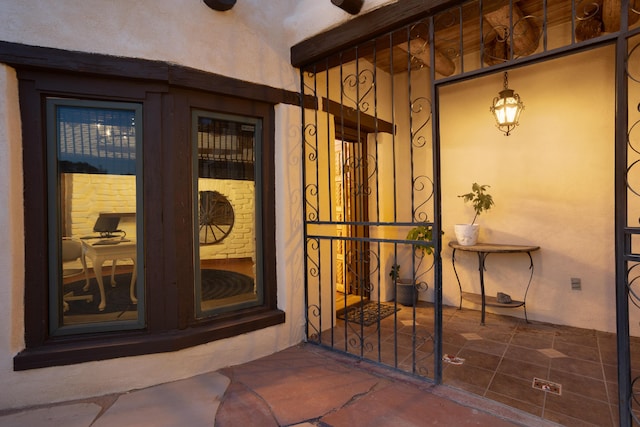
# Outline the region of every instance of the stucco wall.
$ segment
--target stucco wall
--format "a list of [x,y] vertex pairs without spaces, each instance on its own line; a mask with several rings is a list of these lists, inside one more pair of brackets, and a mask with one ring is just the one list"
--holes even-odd
[[[473,209],[456,196],[470,191],[472,183],[489,184],[496,206],[478,218],[481,229],[480,241],[534,245],[539,245],[541,250],[533,254],[535,272],[526,304],[530,319],[615,332],[614,195],[614,120],[615,116],[614,69],[614,47],[607,47],[540,64],[509,71],[509,87],[519,93],[525,105],[518,128],[507,137],[497,130],[488,108],[492,100],[502,88],[503,76],[499,73],[442,88],[440,116],[442,173],[443,244],[455,239],[453,225],[472,221]],[[528,275],[529,261],[525,255],[490,255],[486,261],[487,292],[494,294],[501,290],[521,300]],[[478,291],[478,263],[476,255],[456,253],[456,265],[468,290]],[[443,287],[446,304],[458,304],[458,288],[451,264],[451,249],[445,246],[443,253]],[[582,291],[571,290],[571,277],[582,279]],[[522,317],[522,309],[498,311]],[[635,320],[630,322],[634,334],[638,333]]]
[[24,326],[23,315],[24,280],[22,186],[20,122],[15,74],[11,68],[0,65],[0,119],[4,123],[0,128],[0,145],[3,149],[0,158],[0,169],[5,176],[1,179],[3,201],[0,216],[1,226],[7,230],[7,244],[0,248],[0,269],[3,273],[0,280],[0,376],[4,387],[11,389],[11,393],[0,393],[0,408],[11,408],[98,395],[138,388],[186,377],[254,359],[288,347],[302,341],[304,317],[301,262],[292,262],[301,256],[299,160],[299,138],[293,131],[299,129],[299,108],[279,105],[276,109],[277,168],[276,187],[283,190],[276,194],[278,206],[287,206],[279,212],[276,234],[277,246],[278,307],[287,313],[286,324],[177,352],[125,358],[29,371],[13,372],[12,357],[24,347]]
[[[467,221],[471,211],[455,196],[467,191],[472,181],[490,184],[497,207],[480,219],[485,240],[542,245],[542,250],[535,254],[536,272],[528,302],[531,318],[604,330],[614,330],[615,306],[613,298],[613,53],[611,49],[559,60],[552,68],[547,64],[513,70],[510,75],[511,86],[521,94],[527,107],[519,128],[506,139],[492,125],[487,106],[501,88],[502,78],[498,75],[442,88],[441,97],[442,162],[451,166],[443,169],[442,183],[445,242],[453,238],[453,223]],[[12,393],[0,393],[0,408],[18,407],[133,389],[185,377],[264,356],[303,340],[304,310],[299,108],[282,105],[276,107],[276,246],[279,307],[287,313],[286,324],[177,352],[18,372],[12,370],[12,357],[24,347],[24,267],[21,137],[16,78],[13,69],[0,65],[0,226],[5,232],[6,242],[0,249],[0,383]],[[298,90],[298,71],[289,66],[289,46],[352,17],[324,0],[241,0],[230,12],[213,12],[200,0],[143,0],[132,2],[106,2],[102,0],[0,0],[0,40],[73,50],[168,61],[227,76],[290,90]],[[501,290],[518,297],[520,273],[510,273],[502,260],[494,259],[489,273],[515,281]],[[457,291],[446,248],[443,271],[446,302],[455,303]],[[583,291],[570,291],[570,277],[582,277]],[[366,0],[363,12],[394,1]],[[583,93],[599,101],[579,110]],[[477,265],[468,266],[468,280],[476,280]],[[568,102],[555,104],[550,108],[549,99]]]
[[[276,198],[278,211],[276,229],[278,296],[278,307],[286,312],[286,324],[176,352],[17,372],[13,372],[13,356],[24,348],[24,255],[22,183],[23,170],[22,165],[20,120],[15,71],[0,64],[0,225],[5,231],[6,242],[0,249],[0,381],[9,393],[0,393],[0,409],[33,405],[129,390],[186,377],[255,359],[303,341],[304,309],[302,259],[299,108],[286,105],[276,106]],[[222,13],[211,10],[200,0],[146,0],[134,2],[107,2],[96,0],[22,1],[0,0],[0,40],[66,49],[168,61],[239,79],[291,90],[298,90],[298,72],[289,65],[289,49],[297,40],[290,40],[290,30],[295,29],[295,37],[302,38],[312,35],[301,30],[308,29],[303,20],[291,16],[305,3],[292,0],[269,2],[254,0],[241,1],[230,11]],[[336,8],[329,1],[307,18],[332,26],[332,19],[319,19],[324,12],[336,13]],[[350,18],[338,9],[337,20]],[[289,28],[281,28],[285,20]]]
[[[298,72],[289,65],[289,48],[296,43],[353,17],[335,6],[328,0],[280,0],[276,1],[252,0],[239,1],[230,11],[218,12],[208,8],[202,0],[145,0],[130,2],[106,2],[102,0],[0,0],[0,40],[73,50],[167,61],[245,80],[291,90],[298,90]],[[366,0],[360,14],[395,1],[390,0]]]

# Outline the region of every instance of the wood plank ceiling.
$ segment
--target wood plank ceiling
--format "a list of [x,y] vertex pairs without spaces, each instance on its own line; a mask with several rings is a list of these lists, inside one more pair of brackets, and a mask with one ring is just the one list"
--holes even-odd
[[[455,66],[451,57],[458,55],[461,49],[467,54],[480,51],[484,38],[484,60],[489,66],[503,61],[511,55],[508,27],[513,24],[513,53],[514,57],[532,54],[538,47],[540,39],[540,31],[546,15],[547,28],[570,23],[573,15],[572,0],[547,0],[546,13],[543,0],[513,0],[513,16],[510,17],[509,0],[484,0],[481,21],[478,2],[470,2],[459,8],[454,8],[435,16],[436,72],[447,77],[455,72]],[[409,65],[413,67],[429,66],[428,25],[426,21],[398,31],[387,38],[380,38],[360,49],[360,56],[373,63],[380,69],[390,71],[392,62],[394,74],[406,72]],[[617,31],[619,28],[605,28],[619,26],[618,16],[607,16],[607,10],[620,11],[620,0],[576,0],[576,39],[579,41],[598,36],[607,31]],[[636,23],[638,15],[630,12],[630,24]]]

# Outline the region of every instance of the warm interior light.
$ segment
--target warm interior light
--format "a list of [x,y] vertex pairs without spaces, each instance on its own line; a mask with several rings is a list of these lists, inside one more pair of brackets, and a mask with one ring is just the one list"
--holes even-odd
[[519,118],[524,106],[518,94],[514,92],[514,90],[508,88],[508,75],[506,71],[504,74],[504,88],[499,94],[499,96],[494,98],[493,103],[490,110],[494,115],[498,128],[508,136],[513,129],[518,125]]

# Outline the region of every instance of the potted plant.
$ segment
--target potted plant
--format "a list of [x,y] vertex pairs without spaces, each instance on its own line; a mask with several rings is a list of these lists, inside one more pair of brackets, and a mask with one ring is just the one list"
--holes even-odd
[[[412,306],[417,300],[417,288],[412,279],[400,277],[400,264],[393,264],[390,271],[389,275],[396,286],[396,301],[400,304],[407,306]],[[430,242],[432,239],[432,225],[420,225],[411,229],[408,233],[406,239],[425,242]],[[433,253],[433,249],[430,245],[417,243],[413,245],[413,255],[419,258],[417,268],[418,270],[425,255]]]
[[489,210],[494,204],[492,196],[486,192],[490,185],[480,185],[474,182],[472,185],[472,192],[457,196],[463,198],[464,202],[472,202],[475,214],[471,223],[469,224],[456,224],[454,227],[455,234],[457,241],[460,245],[469,246],[473,245],[477,243],[479,229],[475,221],[478,215]]

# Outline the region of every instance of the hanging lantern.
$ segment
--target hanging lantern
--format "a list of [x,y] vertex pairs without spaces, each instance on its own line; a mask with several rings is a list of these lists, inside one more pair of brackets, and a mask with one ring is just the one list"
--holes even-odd
[[490,111],[494,114],[498,129],[505,133],[505,136],[509,136],[511,132],[518,124],[519,118],[521,113],[524,108],[524,105],[520,99],[520,96],[511,89],[508,88],[508,73],[504,72],[504,89],[500,91],[499,96],[494,98]]

